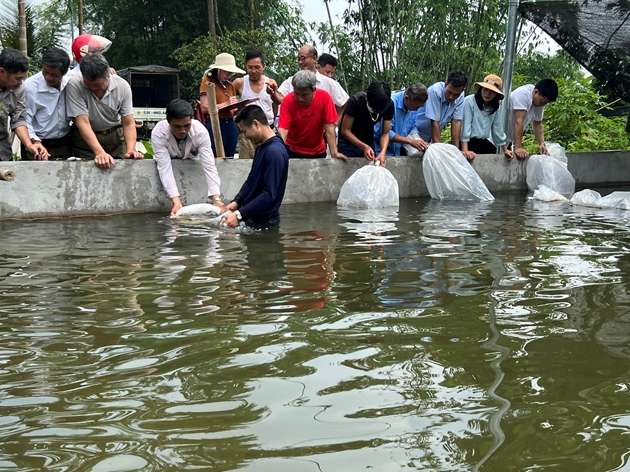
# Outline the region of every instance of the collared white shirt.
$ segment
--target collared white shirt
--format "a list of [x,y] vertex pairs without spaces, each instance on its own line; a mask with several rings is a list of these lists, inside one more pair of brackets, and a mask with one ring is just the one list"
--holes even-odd
[[68,73],[66,75],[68,79],[69,79],[77,75],[82,76],[82,74],[80,68],[80,63],[76,63],[76,64],[73,68],[69,69]]
[[[166,191],[170,198],[180,195],[174,178],[171,159],[185,159],[200,160],[205,174],[208,187],[208,195],[220,195],[220,178],[217,171],[211,145],[209,134],[205,126],[193,118],[189,133],[184,140],[179,142],[172,133],[167,120],[160,121],[152,131],[151,142],[160,179]],[[186,144],[180,147],[182,142]]]
[[47,84],[41,71],[27,79],[24,83],[26,94],[27,127],[31,140],[40,141],[43,139],[57,139],[66,136],[70,131],[69,121],[66,115],[65,87],[68,81],[67,75],[63,77],[59,90]]
[[[344,106],[348,100],[349,96],[340,84],[335,80],[316,72],[316,88],[324,90],[328,92],[333,100],[334,104],[339,107]],[[293,77],[290,77],[283,82],[278,90],[284,97],[294,90],[293,89],[292,81]]]

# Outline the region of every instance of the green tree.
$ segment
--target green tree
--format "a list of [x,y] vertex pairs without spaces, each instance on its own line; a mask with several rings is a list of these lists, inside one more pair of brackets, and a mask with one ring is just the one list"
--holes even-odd
[[[199,96],[199,86],[203,73],[214,60],[217,53],[227,52],[233,55],[240,66],[244,68],[244,57],[247,50],[253,48],[259,49],[264,53],[267,66],[266,74],[280,82],[297,71],[298,67],[295,59],[297,51],[302,45],[312,43],[312,39],[308,34],[309,27],[302,17],[301,7],[292,1],[274,0],[258,3],[255,9],[247,9],[249,21],[247,27],[231,30],[224,27],[222,36],[217,36],[215,42],[210,34],[200,36],[176,49],[171,56],[177,63],[177,67],[182,71],[180,83],[182,84],[181,96],[192,101]],[[260,28],[250,29],[252,22]]]
[[[25,8],[25,15],[24,20],[26,27],[27,56],[29,57],[31,64],[31,70],[37,71],[41,66],[41,56],[44,49],[50,46],[58,46],[62,43],[63,31],[59,24],[47,23],[42,13],[43,5],[27,4]],[[3,5],[2,14],[0,17],[0,40],[3,48],[9,47],[11,48],[20,49],[20,26],[19,13],[16,2],[12,5]]]
[[535,83],[544,78],[551,78],[557,81],[563,79],[578,81],[585,77],[581,69],[579,63],[563,50],[559,51],[553,55],[548,55],[537,51],[532,47],[524,54],[516,57],[514,67],[513,89],[519,86],[527,84]]
[[[576,80],[560,78],[557,80],[559,87],[559,95],[557,101],[545,107],[545,140],[561,143],[568,151],[593,151],[623,149],[630,149],[630,139],[625,130],[625,118],[621,117],[608,118],[598,112],[608,106],[602,96],[598,94],[592,82],[592,77]],[[528,136],[526,143],[536,145],[533,136]]]
[[[112,40],[112,45],[106,56],[114,68],[120,68],[137,65],[154,64],[177,66],[172,54],[174,50],[209,32],[208,0],[191,0],[184,2],[178,2],[159,0],[91,0],[85,3],[86,31],[99,34]],[[234,29],[246,29],[249,24],[249,0],[233,0],[229,2],[218,2],[219,25],[229,25]]]
[[[278,54],[276,43],[276,37],[269,31],[259,29],[250,31],[239,30],[235,31],[225,31],[225,36],[217,36],[215,44],[210,34],[202,36],[174,51],[173,56],[180,70],[181,96],[186,99],[193,100],[199,96],[199,88],[204,72],[213,61],[218,53],[227,52],[233,55],[236,59],[237,64],[243,67],[245,53],[252,48],[260,49],[264,53],[267,66],[271,69],[284,67],[287,58]],[[294,57],[293,51],[290,58]]]
[[505,2],[497,0],[349,0],[344,16],[345,27],[354,41],[356,51],[360,51],[360,57],[352,74],[362,78],[362,89],[375,78],[389,80],[394,89],[403,87],[412,82],[419,81],[429,84],[445,78],[452,69],[463,69],[473,80],[487,71],[497,72],[500,67],[505,42],[506,18]]

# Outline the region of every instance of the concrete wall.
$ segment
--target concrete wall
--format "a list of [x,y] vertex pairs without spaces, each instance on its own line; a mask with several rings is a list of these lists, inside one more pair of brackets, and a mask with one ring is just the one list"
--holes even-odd
[[[60,162],[0,162],[0,169],[14,170],[16,177],[13,182],[0,181],[0,219],[70,216],[140,212],[169,212],[172,203],[161,187],[154,160],[138,161],[117,161],[115,167],[107,171],[100,170],[90,161]],[[352,173],[365,164],[365,160],[356,158],[347,162],[331,159],[303,160],[291,160],[284,204],[320,201],[336,201],[341,186]],[[598,153],[569,153],[569,167],[579,187],[617,184],[630,181],[630,151],[611,151]],[[525,163],[515,160],[510,162],[500,155],[481,155],[472,164],[492,193],[514,190],[525,190]],[[401,198],[428,196],[422,172],[422,161],[418,158],[390,158],[386,166],[398,180]],[[184,204],[204,202],[207,190],[200,162],[191,161],[173,161],[174,172]],[[251,160],[217,160],[217,166],[222,182],[222,196],[228,201],[236,194],[249,173]]]

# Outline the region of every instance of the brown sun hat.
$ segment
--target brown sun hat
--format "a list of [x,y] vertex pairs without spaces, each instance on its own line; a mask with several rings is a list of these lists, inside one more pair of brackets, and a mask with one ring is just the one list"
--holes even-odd
[[495,92],[499,95],[502,100],[504,97],[502,90],[502,80],[499,76],[491,74],[485,77],[483,82],[478,82],[474,84],[475,91],[479,91],[479,87],[483,87]]

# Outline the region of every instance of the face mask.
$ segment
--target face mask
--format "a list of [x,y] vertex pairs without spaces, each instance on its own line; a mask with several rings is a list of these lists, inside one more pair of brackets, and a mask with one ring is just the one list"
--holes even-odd
[[370,103],[366,103],[367,105],[368,111],[372,114],[376,114],[376,111],[368,104]]

